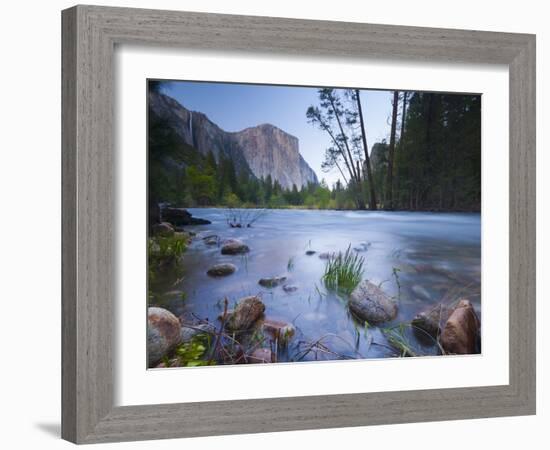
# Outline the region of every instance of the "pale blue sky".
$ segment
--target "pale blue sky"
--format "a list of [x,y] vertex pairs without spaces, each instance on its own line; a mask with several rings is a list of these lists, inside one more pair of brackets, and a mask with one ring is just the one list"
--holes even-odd
[[[307,122],[306,111],[310,105],[319,105],[317,88],[198,82],[175,81],[168,84],[163,92],[174,98],[188,109],[206,114],[209,119],[226,131],[237,131],[264,123],[270,123],[299,139],[300,153],[316,173],[320,181],[323,177],[330,185],[340,177],[336,169],[329,173],[322,172],[321,165],[325,149],[330,145],[329,137],[322,131]],[[375,143],[388,138],[390,131],[389,118],[391,114],[391,91],[361,90],[361,97],[369,149]]]

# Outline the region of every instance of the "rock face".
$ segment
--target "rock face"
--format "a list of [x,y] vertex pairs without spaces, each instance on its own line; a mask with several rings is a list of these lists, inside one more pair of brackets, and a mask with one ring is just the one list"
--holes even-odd
[[232,239],[225,241],[220,252],[225,255],[230,255],[243,254],[249,252],[249,247],[241,241],[236,239]]
[[258,296],[250,296],[239,300],[235,309],[230,315],[225,326],[230,330],[235,331],[246,331],[262,316],[265,310],[265,306]]
[[386,171],[388,163],[388,151],[389,147],[387,143],[373,143],[371,151],[370,161],[372,166],[373,171]]
[[480,321],[470,301],[462,298],[452,313],[446,323],[441,336],[441,345],[446,352],[452,354],[470,354],[479,353],[478,343],[480,328]]
[[228,263],[222,263],[212,266],[209,270],[208,268],[207,274],[213,277],[218,277],[227,276],[233,274],[236,270],[236,266],[232,264]]
[[151,115],[157,117],[173,129],[182,142],[198,150],[203,155],[207,155],[211,151],[218,163],[222,157],[233,161],[237,174],[244,174],[258,178],[271,176],[273,180],[277,180],[283,187],[290,189],[295,184],[298,189],[309,182],[318,184],[317,176],[300,154],[298,139],[274,126],[269,124],[264,124],[237,132],[226,132],[209,120],[207,116],[201,113],[188,110],[171,97],[160,93],[149,92],[149,110]]
[[180,322],[177,317],[167,310],[159,307],[148,307],[148,314],[147,341],[148,366],[152,367],[161,360],[164,355],[173,350],[176,345],[180,343],[181,337],[181,329]]
[[316,175],[299,153],[299,143],[297,138],[270,124],[264,124],[232,134],[236,141],[242,149],[245,158],[254,175],[258,178],[270,176],[280,183],[282,187],[289,189],[295,184],[298,188],[309,183],[318,183]]
[[397,307],[393,300],[382,291],[379,287],[368,281],[362,281],[352,293],[350,297],[349,304],[350,311],[358,318],[373,324],[385,322],[392,320],[397,316]]
[[418,314],[413,318],[412,323],[413,326],[427,333],[434,338],[437,338],[453,310],[443,305],[439,304],[427,311],[422,312]]

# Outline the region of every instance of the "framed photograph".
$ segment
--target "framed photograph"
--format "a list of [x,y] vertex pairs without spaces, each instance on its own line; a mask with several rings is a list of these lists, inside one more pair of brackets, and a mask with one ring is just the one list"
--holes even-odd
[[62,435],[66,440],[81,443],[202,436],[530,414],[535,414],[535,39],[533,35],[86,6],[63,10],[63,343]]

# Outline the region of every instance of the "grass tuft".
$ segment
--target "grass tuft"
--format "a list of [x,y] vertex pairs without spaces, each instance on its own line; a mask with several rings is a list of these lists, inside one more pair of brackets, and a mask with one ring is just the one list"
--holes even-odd
[[345,253],[340,252],[337,254],[330,256],[326,264],[325,271],[322,279],[327,289],[337,290],[347,294],[350,294],[361,281],[363,273],[364,257],[359,256],[356,252],[352,250],[350,245]]

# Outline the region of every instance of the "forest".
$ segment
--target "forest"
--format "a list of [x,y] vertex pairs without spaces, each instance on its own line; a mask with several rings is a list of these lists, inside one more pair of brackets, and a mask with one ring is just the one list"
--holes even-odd
[[[398,91],[392,91],[392,113],[388,120],[388,138],[376,143],[369,149],[363,110],[370,105],[361,105],[361,97],[357,89],[318,89],[318,103],[309,107],[304,113],[307,121],[330,139],[331,147],[318,150],[324,153],[323,171],[339,171],[339,180],[330,186],[324,181],[285,189],[270,176],[257,178],[248,171],[237,170],[231,158],[220,155],[217,160],[211,151],[205,155],[180,140],[169,124],[151,113],[149,119],[149,195],[157,201],[189,206],[258,207],[277,208],[401,210],[422,211],[479,211],[481,204],[481,96],[456,94]],[[166,164],[167,155],[175,163],[171,166]]]

